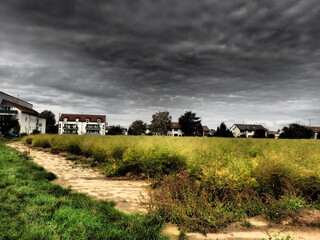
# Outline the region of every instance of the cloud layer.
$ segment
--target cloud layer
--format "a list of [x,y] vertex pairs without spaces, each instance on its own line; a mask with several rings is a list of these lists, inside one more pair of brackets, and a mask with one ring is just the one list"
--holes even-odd
[[230,124],[237,122],[250,122],[266,124],[270,128],[278,128],[291,122],[308,123],[308,119],[312,119],[312,123],[320,125],[319,71],[320,67],[320,35],[319,14],[320,6],[316,0],[298,0],[260,1],[237,0],[229,1],[207,0],[198,1],[184,0],[161,0],[157,1],[137,0],[111,0],[105,1],[67,0],[63,1],[51,0],[3,0],[0,4],[0,84],[1,90],[13,95],[19,95],[42,109],[52,109],[56,112],[106,113],[111,124],[122,124],[127,126],[135,119],[149,120],[155,111],[169,110],[175,120],[187,110],[192,110],[203,118],[203,123],[213,128],[223,120]]

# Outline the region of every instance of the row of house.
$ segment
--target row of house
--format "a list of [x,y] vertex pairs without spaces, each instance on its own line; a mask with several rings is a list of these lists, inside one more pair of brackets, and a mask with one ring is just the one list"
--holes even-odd
[[[30,134],[36,131],[44,134],[46,130],[46,119],[41,117],[37,111],[33,109],[33,105],[30,103],[15,97],[9,95],[0,91],[0,121],[6,117],[11,116],[18,120],[20,125],[20,133]],[[86,134],[105,135],[110,127],[107,126],[106,115],[71,114],[62,114],[59,116],[58,129],[58,134],[76,134],[81,135]],[[236,138],[250,138],[259,133],[261,135],[266,137],[273,134],[275,138],[279,137],[280,133],[270,131],[261,125],[247,124],[233,124],[229,129]],[[170,122],[170,129],[167,133],[168,136],[185,136],[178,122]],[[203,136],[214,135],[214,130],[208,128],[208,126],[203,126]],[[317,138],[320,131],[320,127],[305,126],[314,132],[314,137]]]
[[41,133],[45,133],[46,129],[46,119],[41,117],[39,113],[33,109],[33,105],[30,103],[20,99],[12,96],[0,91],[0,121],[4,121],[5,118],[12,117],[17,119],[20,125],[20,133],[29,134],[34,133],[32,132],[37,131]]

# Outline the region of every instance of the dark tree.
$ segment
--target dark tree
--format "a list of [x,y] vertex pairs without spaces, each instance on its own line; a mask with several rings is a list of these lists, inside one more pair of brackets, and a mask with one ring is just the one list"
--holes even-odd
[[169,114],[169,112],[165,111],[167,112],[159,112],[152,115],[152,119],[150,127],[151,132],[152,132],[156,135],[167,135],[167,133],[170,129],[171,117]]
[[187,111],[186,113],[179,118],[179,124],[181,128],[181,129],[185,136],[202,136],[203,134],[203,130],[200,117],[196,117],[196,113],[190,112],[192,111]]
[[272,134],[268,134],[267,137],[268,138],[274,139],[275,137],[275,135],[271,133]]
[[109,129],[107,134],[110,135],[122,135],[123,131],[123,127],[122,129],[120,125],[116,125],[110,126],[110,129]]
[[1,116],[0,119],[0,130],[1,134],[4,134],[8,132],[12,131],[17,134],[19,134],[20,130],[20,125],[18,120],[13,116]]
[[294,123],[290,124],[289,123],[289,127],[285,127],[282,129],[282,133],[280,134],[279,138],[296,139],[310,139],[312,138],[314,134],[312,130],[305,127],[301,125]]
[[258,129],[258,131],[257,129],[252,137],[255,138],[266,138],[266,130],[262,129]]
[[147,128],[147,124],[145,123],[141,120],[137,120],[133,122],[132,123],[129,128],[128,133],[130,135],[138,135],[145,134]]
[[228,129],[227,128],[224,122],[222,122],[218,128],[217,126],[217,130],[214,135],[214,136],[219,137],[234,137],[231,131]]
[[317,139],[320,139],[320,132],[318,132],[317,135]]
[[55,114],[52,112],[48,110],[45,110],[41,112],[40,115],[41,118],[45,118],[46,120],[46,133],[58,133],[58,126],[56,124]]

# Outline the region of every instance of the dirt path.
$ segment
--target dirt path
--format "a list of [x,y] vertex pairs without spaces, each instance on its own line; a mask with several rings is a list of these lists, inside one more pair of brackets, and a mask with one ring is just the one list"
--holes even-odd
[[120,180],[113,180],[88,168],[84,168],[79,165],[76,165],[72,162],[67,160],[63,157],[42,151],[38,151],[28,147],[20,143],[12,143],[7,145],[14,148],[22,152],[27,151],[36,163],[57,176],[57,179],[52,182],[59,184],[65,187],[69,187],[73,190],[77,192],[85,193],[97,199],[104,200],[112,200],[116,202],[116,208],[127,213],[133,213],[137,212],[142,213],[147,213],[147,206],[148,198],[147,189],[148,185],[146,181]]
[[[22,152],[27,151],[36,163],[43,167],[47,170],[54,173],[58,178],[53,182],[69,188],[77,192],[85,193],[95,198],[103,200],[112,200],[116,202],[116,208],[127,213],[146,213],[147,209],[148,195],[147,190],[148,186],[147,182],[143,181],[113,180],[88,168],[84,168],[79,165],[77,165],[61,156],[52,154],[48,152],[40,151],[30,148],[20,143],[12,143],[8,145]],[[257,217],[246,220],[253,225],[249,228],[243,226],[243,222],[234,223],[223,229],[217,233],[208,233],[207,236],[197,233],[188,233],[187,235],[189,240],[228,240],[226,239],[240,240],[249,239],[247,240],[276,239],[284,239],[289,235],[295,238],[287,238],[291,240],[320,240],[320,228],[306,226],[308,222],[313,223],[320,223],[320,211],[315,211],[311,213],[308,212],[298,219],[293,220],[296,222],[303,220],[299,226],[283,225],[276,225],[272,226],[262,218]],[[175,240],[179,234],[179,229],[175,226],[168,226],[163,232]],[[269,238],[268,233],[272,235],[277,235],[277,237]]]

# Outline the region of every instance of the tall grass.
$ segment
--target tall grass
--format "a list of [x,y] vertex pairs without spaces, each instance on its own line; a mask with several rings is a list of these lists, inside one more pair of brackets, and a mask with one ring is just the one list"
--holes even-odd
[[134,136],[78,136],[37,135],[28,137],[23,140],[35,146],[50,147],[55,151],[65,151],[93,158],[104,170],[107,175],[125,175],[129,172],[135,174],[146,174],[154,178],[163,179],[156,184],[157,188],[152,193],[153,205],[153,211],[161,214],[169,220],[186,226],[190,229],[212,229],[223,226],[228,222],[263,213],[269,218],[278,221],[289,213],[309,204],[319,204],[320,184],[320,140],[242,139],[204,138],[186,138]]
[[47,239],[137,239],[167,239],[159,234],[162,224],[160,220],[139,215],[126,215],[113,208],[114,203],[101,201],[93,200],[83,194],[71,193],[70,189],[66,189],[48,182],[56,177],[53,174],[46,171],[32,162],[24,155],[19,156],[18,152],[0,143],[0,239]]

